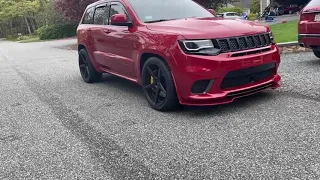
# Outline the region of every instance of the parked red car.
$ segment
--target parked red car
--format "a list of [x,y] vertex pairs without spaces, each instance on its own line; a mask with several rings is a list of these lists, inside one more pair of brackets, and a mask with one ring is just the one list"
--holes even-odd
[[284,7],[284,14],[292,14],[296,13],[300,11],[300,7],[299,6],[295,4],[291,4],[291,5]]
[[172,109],[181,104],[203,106],[229,103],[238,98],[249,95],[270,88],[276,88],[280,86],[281,77],[277,72],[280,61],[279,49],[275,42],[270,28],[249,21],[224,19],[216,17],[206,9],[191,0],[149,0],[146,4],[146,0],[103,0],[92,4],[87,7],[77,32],[78,36],[79,64],[81,74],[84,81],[89,83],[100,80],[103,73],[109,73],[135,82],[141,85],[147,100],[153,109],[164,111]]
[[320,58],[320,1],[318,0],[312,0],[303,8],[301,12],[300,19],[298,27],[298,33],[299,31],[298,40],[300,46],[307,48],[311,48],[313,51],[316,57]]

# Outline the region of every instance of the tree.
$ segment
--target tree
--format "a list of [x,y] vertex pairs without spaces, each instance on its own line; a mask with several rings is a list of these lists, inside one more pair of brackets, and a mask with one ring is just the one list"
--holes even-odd
[[258,0],[251,0],[251,7],[250,12],[256,14],[260,12],[260,1]]
[[66,17],[70,20],[76,23],[80,21],[81,18],[86,7],[90,4],[98,0],[55,0],[55,7],[63,12]]
[[[0,37],[15,38],[19,33],[32,35],[41,27],[46,26],[46,27],[50,26],[63,27],[72,27],[72,29],[64,29],[65,31],[60,33],[62,37],[71,33],[68,32],[74,30],[73,26],[66,26],[71,24],[74,25],[74,23],[71,23],[63,14],[60,10],[56,8],[56,0],[0,0]],[[74,3],[79,5],[80,8],[83,4],[84,0],[79,0],[81,3],[73,1]],[[73,12],[72,8],[75,6],[71,6],[69,10]],[[69,1],[65,1],[66,3],[70,3]],[[81,9],[79,14],[82,14]],[[93,0],[88,3],[94,2]]]
[[28,32],[31,36],[36,29],[36,24],[34,18],[35,14],[37,14],[40,8],[40,1],[45,1],[43,0],[0,0],[1,7],[0,8],[0,14],[1,18],[0,19],[2,26],[1,31],[4,32],[3,28],[9,28],[12,34],[14,30],[14,23],[18,28],[19,26],[19,30],[23,30],[24,29],[23,24],[25,24]]
[[67,24],[69,23],[69,21],[59,9],[56,9],[55,4],[54,2],[50,1],[43,4],[41,10],[38,14],[37,17],[38,23],[42,26],[58,25]]

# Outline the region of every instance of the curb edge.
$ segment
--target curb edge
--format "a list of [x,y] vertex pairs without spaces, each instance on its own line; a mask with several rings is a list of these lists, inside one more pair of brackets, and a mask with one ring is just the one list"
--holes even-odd
[[299,45],[298,41],[294,41],[292,42],[278,43],[276,44],[280,47],[284,47],[293,46],[299,46]]

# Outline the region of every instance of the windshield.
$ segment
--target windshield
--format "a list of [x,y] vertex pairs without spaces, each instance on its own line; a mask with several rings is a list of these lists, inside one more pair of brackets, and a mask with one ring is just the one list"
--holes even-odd
[[178,19],[196,17],[200,18],[209,17],[214,17],[214,15],[212,14],[206,9],[191,0],[136,0],[129,0],[129,2],[135,11],[141,21],[146,22],[150,21],[150,22],[154,21],[163,20]]

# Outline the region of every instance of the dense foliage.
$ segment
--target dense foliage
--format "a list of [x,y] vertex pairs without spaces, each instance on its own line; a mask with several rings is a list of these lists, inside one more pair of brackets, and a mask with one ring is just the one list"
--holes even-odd
[[219,8],[217,12],[217,13],[228,12],[235,12],[239,14],[242,14],[243,13],[243,9],[239,7],[221,7],[223,8]]
[[72,37],[76,35],[76,28],[78,27],[73,24],[66,24],[64,25],[55,25],[43,26],[37,30],[37,35],[39,36],[40,40],[51,39],[57,39],[61,38]]
[[79,22],[84,11],[87,6],[88,5],[98,0],[55,0],[54,2],[56,7],[63,12],[66,17],[71,21],[75,22]]
[[[50,39],[55,38],[73,36],[75,35],[75,29],[73,23],[68,20],[59,9],[56,8],[54,2],[51,0],[0,0],[0,37],[7,37],[9,38],[16,37],[20,34],[23,35],[18,38],[23,39],[27,37],[39,32],[43,32],[41,34],[43,39],[50,38]],[[52,28],[52,30],[48,29]]]
[[47,0],[0,0],[0,34],[5,35],[7,35],[22,32],[26,32],[31,35],[34,31],[35,32],[39,25],[36,19],[37,13],[43,9],[44,8],[44,4],[47,3]]

